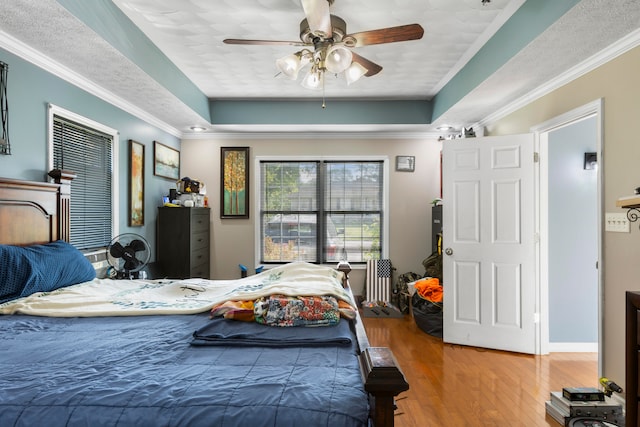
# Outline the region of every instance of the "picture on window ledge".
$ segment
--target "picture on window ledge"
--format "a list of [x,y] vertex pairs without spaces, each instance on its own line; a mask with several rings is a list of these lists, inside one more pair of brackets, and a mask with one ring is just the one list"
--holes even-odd
[[409,172],[414,172],[415,166],[415,156],[396,156],[396,171]]

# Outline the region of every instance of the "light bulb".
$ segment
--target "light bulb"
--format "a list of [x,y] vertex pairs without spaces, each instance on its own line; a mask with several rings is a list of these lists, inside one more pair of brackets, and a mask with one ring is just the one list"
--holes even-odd
[[321,88],[323,83],[324,73],[317,68],[313,66],[309,71],[304,78],[301,83],[302,86],[308,89],[317,90]]
[[348,85],[349,85],[359,80],[362,76],[366,74],[368,70],[363,66],[359,63],[355,62],[351,62],[353,63],[345,70],[345,79]]
[[301,63],[301,59],[299,53],[295,53],[286,56],[277,60],[276,61],[276,66],[284,75],[293,80],[296,79],[299,71],[302,67]]
[[347,69],[351,65],[352,61],[352,54],[350,50],[343,46],[339,45],[334,45],[329,47],[326,54],[325,63],[326,69],[332,73],[339,73]]

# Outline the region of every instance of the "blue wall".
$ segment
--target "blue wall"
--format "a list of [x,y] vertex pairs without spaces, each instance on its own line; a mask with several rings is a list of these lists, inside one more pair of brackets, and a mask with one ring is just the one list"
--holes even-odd
[[[174,187],[173,181],[153,176],[153,141],[156,140],[175,148],[181,147],[179,139],[112,105],[4,50],[0,49],[0,61],[9,64],[7,95],[9,110],[9,137],[11,145],[11,155],[0,155],[0,176],[9,178],[44,181],[48,171],[47,158],[47,105],[53,104],[119,131],[119,168],[118,172],[120,199],[120,233],[131,232],[143,235],[149,242],[152,248],[152,259],[155,259],[155,228],[157,208],[160,204],[162,195],[167,194],[170,187]],[[145,226],[128,228],[128,139],[133,139],[145,145]]]
[[571,125],[563,127],[550,133],[548,145],[549,169],[549,339],[550,343],[594,343],[598,341],[598,272],[596,266],[598,258],[597,214],[598,210],[597,185],[597,171],[583,169],[584,152],[596,152],[597,121],[594,116]]

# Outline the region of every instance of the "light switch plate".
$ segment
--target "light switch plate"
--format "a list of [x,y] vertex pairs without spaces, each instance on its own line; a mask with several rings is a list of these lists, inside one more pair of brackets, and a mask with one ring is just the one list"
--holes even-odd
[[626,213],[605,213],[605,231],[629,233],[630,231],[630,225]]

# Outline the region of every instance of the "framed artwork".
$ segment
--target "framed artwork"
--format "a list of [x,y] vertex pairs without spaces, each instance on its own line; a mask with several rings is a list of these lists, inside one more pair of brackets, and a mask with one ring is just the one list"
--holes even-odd
[[220,211],[221,218],[249,218],[249,147],[221,147],[221,204]]
[[11,153],[9,140],[8,119],[7,83],[8,65],[0,60],[0,154],[5,155],[10,155]]
[[415,156],[406,156],[400,155],[396,157],[396,171],[409,172],[414,172],[415,166]]
[[154,175],[171,179],[177,181],[180,177],[180,151],[154,140]]
[[142,144],[133,140],[129,140],[129,163],[130,167],[129,174],[130,183],[129,188],[129,226],[144,226],[144,162],[145,146]]

